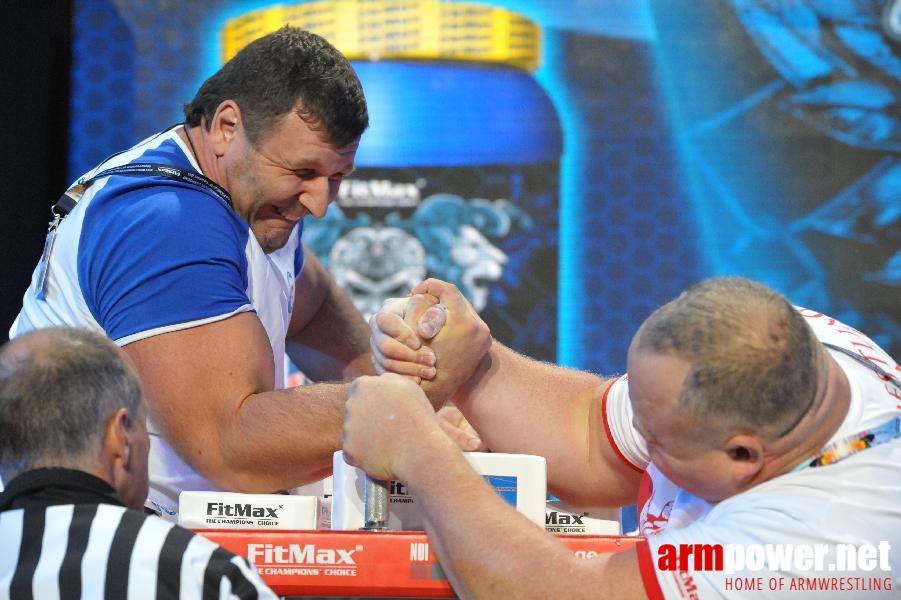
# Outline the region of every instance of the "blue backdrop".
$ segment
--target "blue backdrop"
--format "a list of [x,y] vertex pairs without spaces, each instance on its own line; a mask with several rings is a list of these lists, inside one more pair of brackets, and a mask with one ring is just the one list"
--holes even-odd
[[[508,342],[555,339],[554,358],[562,363],[608,374],[624,371],[626,345],[640,322],[656,307],[702,276],[732,273],[755,277],[788,295],[794,302],[829,313],[869,333],[898,357],[901,352],[901,252],[898,102],[901,71],[898,23],[892,20],[888,0],[578,0],[496,0],[490,3],[520,12],[541,26],[544,37],[542,64],[533,76],[552,102],[562,133],[559,178],[558,220],[546,234],[548,244],[557,245],[556,316],[544,324],[537,313],[514,323]],[[225,0],[182,3],[173,11],[171,1],[79,0],[76,4],[72,101],[70,174],[73,179],[103,157],[181,119],[181,106],[221,61],[219,32],[228,19],[272,3]],[[488,301],[509,301],[509,294],[494,293]]]

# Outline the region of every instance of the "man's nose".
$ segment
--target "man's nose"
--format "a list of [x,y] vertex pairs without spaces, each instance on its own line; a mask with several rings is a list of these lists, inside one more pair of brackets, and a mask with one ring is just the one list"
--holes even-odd
[[301,204],[306,208],[313,217],[318,218],[324,217],[329,205],[337,196],[338,187],[331,182],[330,178],[322,176],[308,179],[305,183],[299,199]]

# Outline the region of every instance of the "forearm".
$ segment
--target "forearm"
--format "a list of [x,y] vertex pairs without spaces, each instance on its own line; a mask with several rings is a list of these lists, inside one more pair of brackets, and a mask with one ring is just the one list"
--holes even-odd
[[369,345],[370,330],[367,323],[348,297],[334,282],[329,282],[327,293],[313,314],[301,325],[292,326],[287,338],[286,351],[297,366],[309,377],[315,381],[346,381],[358,376],[374,373]]
[[285,490],[317,480],[331,474],[333,453],[341,447],[340,435],[347,384],[316,384],[255,394],[248,397],[236,410],[231,421],[223,429],[221,458],[216,469],[222,480],[216,482],[227,489],[235,491],[264,493]]
[[273,356],[265,330],[254,313],[241,313],[228,319],[142,339],[125,346],[141,377],[154,428],[190,466],[205,478],[228,491],[270,492],[290,488],[322,477],[330,472],[331,453],[338,449],[347,385],[319,384],[275,391],[276,363],[284,358]]
[[[456,449],[445,444],[438,448],[425,447],[405,465],[402,476],[416,498],[425,516],[426,528],[431,543],[457,594],[462,598],[512,598],[525,599],[605,597],[598,592],[605,587],[612,597],[625,597],[613,577],[604,577],[609,557],[602,557],[589,561],[578,558],[557,539],[513,509],[476,473]],[[478,515],[478,527],[473,526],[472,515]]]
[[[586,411],[588,402],[605,383],[603,379],[590,373],[568,369],[526,357],[495,341],[483,359],[474,375],[462,385],[453,399],[456,404],[492,445],[499,448],[514,445],[523,449],[541,446],[546,441],[535,435],[537,426],[543,429],[552,424],[562,424],[566,430],[552,429],[562,437],[569,437],[574,425],[580,429],[582,413],[575,415],[575,406]],[[519,427],[511,427],[511,417],[515,422]]]
[[456,591],[462,598],[644,598],[635,553],[622,559],[606,555],[587,560],[576,557],[563,543],[511,507],[472,467],[451,438],[444,434],[424,393],[414,381],[393,374],[358,379],[350,386],[344,426],[344,456],[348,463],[361,468],[375,478],[404,481],[417,500],[431,544]]
[[313,381],[345,381],[361,375],[374,374],[369,346],[370,331],[365,319],[342,288],[338,285],[315,255],[305,247],[305,262],[303,270],[295,283],[295,301],[286,337],[286,351],[295,364]]
[[634,482],[620,477],[618,458],[611,468],[602,452],[606,439],[600,412],[600,395],[607,384],[604,380],[592,374],[537,361],[519,354],[495,342],[473,378],[464,384],[453,400],[489,449],[494,451],[544,456],[548,462],[548,485],[552,492],[568,501],[587,506],[618,506],[634,500]]

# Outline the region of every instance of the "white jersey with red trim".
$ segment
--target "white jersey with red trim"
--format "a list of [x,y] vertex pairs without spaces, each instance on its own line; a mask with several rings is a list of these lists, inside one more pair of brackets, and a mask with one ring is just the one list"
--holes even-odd
[[[650,462],[644,441],[632,425],[632,408],[628,396],[627,375],[615,381],[604,397],[604,410],[607,432],[623,460],[645,473],[639,505],[639,533],[648,537],[639,547],[639,559],[646,590],[651,598],[783,597],[789,591],[795,597],[821,597],[823,592],[844,593],[842,597],[901,596],[901,438],[868,448],[835,463],[817,468],[806,468],[779,476],[720,502],[711,504],[675,486]],[[832,441],[838,441],[866,430],[875,429],[901,414],[901,391],[867,366],[838,351],[829,350],[849,379],[851,396],[848,413]],[[820,313],[800,309],[822,342],[839,346],[873,362],[896,378],[901,378],[901,366],[864,334]],[[669,560],[675,556],[682,557],[682,563]]]

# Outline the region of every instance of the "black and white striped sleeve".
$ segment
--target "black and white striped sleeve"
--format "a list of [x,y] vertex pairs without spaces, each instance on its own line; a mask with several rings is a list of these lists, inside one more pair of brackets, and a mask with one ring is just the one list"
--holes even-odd
[[39,510],[13,510],[0,513],[0,536],[4,546],[0,556],[0,600],[26,598],[151,599],[274,599],[278,596],[269,589],[246,559],[225,550],[210,540],[164,520],[119,506],[101,505],[61,505]]

